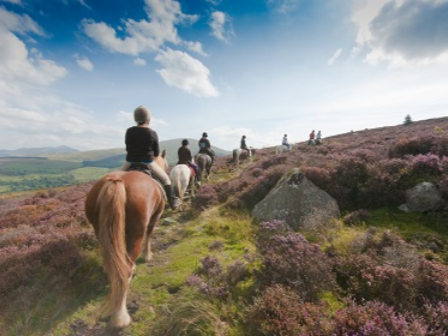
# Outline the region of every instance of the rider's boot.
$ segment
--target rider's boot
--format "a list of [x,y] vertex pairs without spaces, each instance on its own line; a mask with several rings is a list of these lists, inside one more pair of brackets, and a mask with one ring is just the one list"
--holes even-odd
[[179,198],[175,196],[175,194],[172,185],[164,185],[164,189],[170,206],[172,210],[176,210],[179,207],[180,203]]

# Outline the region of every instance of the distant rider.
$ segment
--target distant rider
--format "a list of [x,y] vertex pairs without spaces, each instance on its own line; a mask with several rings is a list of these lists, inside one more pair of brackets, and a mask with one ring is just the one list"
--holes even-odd
[[312,131],[309,136],[309,140],[308,144],[310,145],[315,144],[315,130],[312,130]]
[[205,131],[202,135],[202,137],[199,141],[198,143],[199,149],[199,153],[208,154],[211,158],[212,162],[210,163],[213,164],[214,162],[215,154],[213,150],[211,148],[211,144],[208,138],[208,135]]
[[175,210],[179,205],[179,200],[175,195],[172,187],[170,178],[162,168],[158,164],[154,162],[155,157],[159,156],[160,150],[158,136],[156,132],[149,127],[151,115],[148,109],[142,106],[138,106],[134,111],[134,119],[138,126],[133,126],[127,129],[125,137],[126,151],[127,151],[126,160],[121,170],[127,171],[130,167],[132,163],[145,163],[152,175],[162,182],[167,198],[172,209]]
[[289,151],[291,148],[290,144],[289,143],[287,138],[287,134],[284,134],[284,136],[282,140],[282,145],[286,146]]
[[182,139],[182,145],[178,150],[178,160],[177,164],[185,164],[190,167],[194,169],[196,177],[196,181],[197,185],[201,186],[201,173],[198,169],[198,167],[193,161],[192,155],[189,146],[189,141],[188,139],[184,139],[183,141]]
[[246,143],[246,137],[244,134],[241,139],[240,148],[241,149],[246,150],[248,154],[248,157],[251,157],[252,154],[250,149],[248,147]]

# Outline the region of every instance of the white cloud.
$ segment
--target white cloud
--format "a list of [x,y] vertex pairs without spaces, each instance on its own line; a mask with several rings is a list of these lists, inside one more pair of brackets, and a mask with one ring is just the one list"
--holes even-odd
[[337,59],[338,59],[342,52],[342,49],[340,48],[338,49],[337,49],[333,55],[327,62],[327,63],[330,67],[336,60]]
[[234,34],[233,29],[231,25],[229,17],[225,13],[218,11],[216,11],[211,14],[211,19],[210,26],[212,30],[211,35],[214,36],[220,40],[227,42]]
[[211,72],[202,63],[184,52],[169,49],[156,56],[155,60],[159,62],[164,67],[157,71],[164,80],[167,85],[175,87],[200,97],[215,97],[219,95],[218,91],[211,83],[209,77]]
[[134,64],[138,66],[142,66],[146,65],[146,61],[144,59],[140,58],[135,58],[134,60]]
[[38,23],[33,20],[26,14],[22,15],[18,15],[12,12],[10,12],[1,7],[0,8],[0,30],[1,28],[24,35],[27,33],[31,33],[42,36],[46,35],[42,28],[40,27]]
[[300,0],[267,0],[268,4],[270,4],[274,7],[277,12],[282,13],[287,13],[295,10],[298,6],[298,4]]
[[182,13],[179,2],[172,0],[146,0],[146,12],[151,21],[143,20],[137,21],[130,19],[124,21],[124,26],[116,29],[125,32],[125,38],[118,37],[114,28],[102,22],[97,23],[92,20],[83,20],[81,24],[82,28],[87,35],[106,49],[112,52],[116,52],[136,56],[142,52],[153,51],[157,51],[166,43],[171,43],[177,46],[181,41],[176,28],[176,24],[185,23],[193,23],[199,18],[195,15],[187,15]]
[[0,81],[10,81],[19,80],[30,83],[43,85],[47,85],[66,75],[67,71],[53,61],[44,59],[42,55],[34,48],[29,53],[25,44],[14,34],[10,31],[17,31],[22,34],[28,33],[28,32],[37,34],[41,33],[40,27],[28,17],[24,20],[24,25],[19,29],[21,18],[25,18],[12,13],[6,15],[4,10],[0,8],[0,15],[2,18],[7,17],[8,19],[4,21],[0,21]]
[[199,42],[185,41],[184,43],[190,51],[197,52],[195,53],[199,54],[203,56],[207,56],[208,55],[204,52],[202,48],[202,44]]
[[21,0],[1,0],[1,1],[10,3],[22,6],[23,4]]
[[357,9],[351,17],[357,26],[358,30],[356,41],[357,45],[355,52],[366,49],[368,53],[365,60],[372,65],[385,60],[392,66],[417,65],[433,63],[448,63],[448,14],[448,0],[402,0],[398,1],[388,0],[365,0],[362,6]]
[[[126,122],[130,124],[131,124],[135,123],[133,115],[133,112],[132,112],[121,111],[117,112],[116,117],[118,122]],[[151,120],[150,122],[151,126],[156,126],[154,127],[161,126],[165,126],[168,124],[162,119],[154,118],[154,116],[151,116]]]
[[88,58],[82,57],[77,54],[74,55],[74,56],[78,65],[82,68],[86,70],[91,72],[94,68],[94,66]]
[[213,5],[217,6],[218,5],[223,1],[221,0],[206,0],[207,2],[212,4]]

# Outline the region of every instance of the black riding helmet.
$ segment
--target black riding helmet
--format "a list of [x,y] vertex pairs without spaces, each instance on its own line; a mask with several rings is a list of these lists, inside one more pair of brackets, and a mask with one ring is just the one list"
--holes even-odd
[[189,145],[189,143],[188,139],[184,139],[183,141],[182,139],[182,146],[184,146]]
[[205,131],[202,135],[202,137],[208,137],[208,135]]

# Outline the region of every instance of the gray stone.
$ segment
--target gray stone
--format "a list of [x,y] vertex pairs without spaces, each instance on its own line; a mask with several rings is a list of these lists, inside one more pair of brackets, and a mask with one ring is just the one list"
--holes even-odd
[[277,184],[262,201],[257,204],[253,209],[252,216],[260,221],[283,220],[294,230],[304,229],[313,230],[326,226],[332,219],[340,217],[340,213],[339,208],[335,199],[325,192],[317,187],[310,181],[305,176],[298,168],[294,168],[283,176]]
[[406,190],[405,194],[406,198],[406,204],[409,211],[414,212],[434,211],[438,210],[443,209],[446,203],[442,198],[442,196],[440,192],[434,184],[430,182],[423,182],[410,189]]

